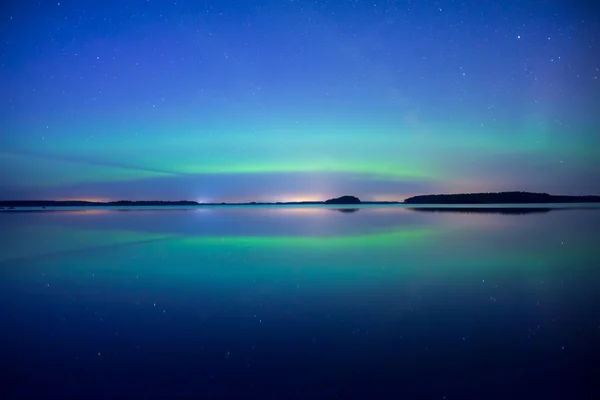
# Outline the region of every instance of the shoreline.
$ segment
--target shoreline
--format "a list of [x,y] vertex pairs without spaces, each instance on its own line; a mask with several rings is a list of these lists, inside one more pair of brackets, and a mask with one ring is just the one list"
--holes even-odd
[[122,210],[185,210],[253,208],[260,209],[271,208],[275,209],[298,208],[328,209],[333,210],[340,209],[344,210],[378,208],[389,208],[437,211],[470,210],[530,209],[600,209],[600,202],[596,203],[585,202],[581,203],[530,203],[476,204],[412,204],[400,202],[396,203],[364,202],[360,204],[328,204],[322,203],[234,203],[220,204],[206,203],[194,205],[72,205],[50,206],[22,206],[0,207],[0,212],[21,211],[56,211],[101,210],[111,211]]
[[587,205],[596,206],[600,205],[600,196],[596,195],[573,196],[569,195],[552,195],[545,193],[519,192],[500,192],[494,193],[437,194],[433,195],[420,195],[407,198],[402,201],[361,201],[358,197],[347,195],[323,201],[277,202],[245,202],[229,203],[225,202],[215,203],[202,203],[188,200],[170,201],[152,200],[140,201],[124,200],[101,202],[78,200],[0,200],[0,210],[29,209],[55,209],[78,208],[90,209],[123,208],[129,209],[142,208],[167,208],[180,207],[191,208],[240,207],[304,207],[309,206],[354,208],[364,206],[403,206],[408,208],[447,207],[462,208],[466,207],[475,208],[521,207],[540,208],[559,208],[568,205]]

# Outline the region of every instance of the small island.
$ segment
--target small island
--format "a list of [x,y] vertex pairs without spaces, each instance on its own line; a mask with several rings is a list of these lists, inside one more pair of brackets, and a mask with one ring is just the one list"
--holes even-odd
[[500,192],[496,193],[481,193],[459,194],[446,194],[424,195],[416,196],[405,199],[404,204],[540,204],[563,203],[600,203],[600,196],[574,196],[552,195],[545,193],[517,192]]
[[336,198],[330,199],[325,201],[325,204],[339,204],[337,205],[346,204],[361,204],[361,203],[360,199],[354,196],[346,195],[345,195],[338,198]]

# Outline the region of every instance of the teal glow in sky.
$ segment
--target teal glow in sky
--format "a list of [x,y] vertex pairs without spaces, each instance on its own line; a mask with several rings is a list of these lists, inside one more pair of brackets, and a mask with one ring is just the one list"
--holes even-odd
[[421,193],[522,190],[569,194],[598,194],[600,147],[600,28],[597,14],[569,2],[437,2],[179,1],[107,1],[95,6],[82,2],[17,2],[2,8],[0,131],[0,199],[63,199],[67,198],[196,200],[203,201],[279,201],[321,199],[351,193],[365,200],[398,200]]

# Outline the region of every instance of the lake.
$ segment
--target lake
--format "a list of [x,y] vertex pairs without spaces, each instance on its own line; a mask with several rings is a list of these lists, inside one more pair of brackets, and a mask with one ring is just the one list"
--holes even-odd
[[401,206],[365,206],[354,209],[317,206],[228,207],[193,208],[1,211],[0,296],[2,399],[36,398],[135,399],[184,398],[331,399],[538,399],[600,399],[600,210],[576,208],[412,209]]

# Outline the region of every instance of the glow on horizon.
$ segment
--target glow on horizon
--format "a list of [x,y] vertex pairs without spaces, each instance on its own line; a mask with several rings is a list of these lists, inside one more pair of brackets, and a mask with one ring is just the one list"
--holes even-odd
[[277,196],[271,201],[278,202],[305,202],[324,201],[333,197],[329,197],[325,195],[316,195],[304,194],[306,195],[298,194],[292,194],[288,195]]
[[[119,201],[114,199],[108,198],[88,197],[68,197],[66,198],[57,198],[56,201],[76,201],[97,202],[104,202]],[[121,200],[128,200],[126,199],[118,199]]]
[[[332,196],[332,197],[312,195],[302,195],[292,194],[288,195],[282,194],[284,195],[275,195],[271,197],[259,196],[255,198],[241,197],[220,198],[204,196],[198,196],[192,200],[202,204],[216,204],[224,202],[231,203],[241,203],[260,202],[275,203],[280,202],[284,203],[301,202],[324,201],[330,198],[340,196]],[[153,199],[157,201],[161,199]]]

